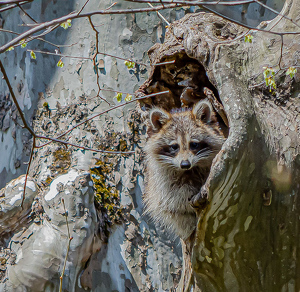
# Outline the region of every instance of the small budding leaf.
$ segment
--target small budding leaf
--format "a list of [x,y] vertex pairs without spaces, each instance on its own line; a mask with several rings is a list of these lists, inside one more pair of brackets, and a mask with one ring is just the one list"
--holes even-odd
[[31,50],[30,53],[30,55],[32,59],[36,59],[36,53],[35,55],[34,51]]
[[69,19],[65,22],[61,23],[61,25],[59,25],[65,29],[69,29],[67,28],[71,27],[71,19]]
[[273,69],[269,67],[263,67],[264,71],[263,70],[263,75],[265,80],[266,86],[269,87],[269,91],[271,92],[273,87],[274,90],[276,90],[276,86],[275,79],[274,80],[275,73],[274,69]]
[[132,96],[133,95],[127,94],[125,98],[125,101],[128,102],[132,100]]
[[265,81],[267,87],[269,87],[269,91],[271,92],[273,87],[274,90],[276,90],[276,84],[274,79],[273,76],[270,76],[266,78]]
[[121,102],[122,100],[122,93],[118,92],[115,96],[114,98],[116,98],[118,102]]
[[248,35],[245,35],[244,41],[250,43],[252,43],[253,36],[250,34],[246,34]]
[[25,39],[24,39],[20,41],[21,47],[21,48],[25,48],[27,45],[27,41],[26,43]]
[[264,71],[263,74],[264,78],[266,78],[270,76],[274,76],[275,74],[275,73],[274,69],[273,69],[269,67],[263,67]]
[[64,64],[61,59],[60,59],[57,64],[57,68],[58,67],[62,68],[64,65]]
[[130,69],[134,68],[135,66],[135,62],[129,61],[125,61],[124,63],[127,68]]
[[289,67],[286,73],[286,75],[289,75],[292,79],[297,72],[297,69],[293,67]]
[[14,50],[14,47],[12,46],[10,47],[5,51],[10,51]]
[[48,102],[44,102],[43,105],[44,108],[49,109],[49,106]]

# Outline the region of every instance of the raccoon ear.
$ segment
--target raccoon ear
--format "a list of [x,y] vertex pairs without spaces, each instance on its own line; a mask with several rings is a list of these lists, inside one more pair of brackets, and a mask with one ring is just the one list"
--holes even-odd
[[203,100],[194,105],[192,112],[195,117],[200,120],[204,123],[208,123],[212,122],[213,110],[211,105],[209,101]]
[[170,118],[169,114],[164,110],[163,109],[155,108],[150,112],[150,121],[151,125],[153,128],[153,130],[157,131],[161,129],[163,125],[167,123],[167,122]]

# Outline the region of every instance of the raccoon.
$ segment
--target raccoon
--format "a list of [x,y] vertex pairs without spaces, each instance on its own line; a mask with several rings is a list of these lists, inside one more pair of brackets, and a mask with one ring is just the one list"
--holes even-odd
[[196,214],[188,201],[200,191],[201,187],[205,182],[208,176],[213,159],[220,150],[226,138],[219,129],[215,115],[211,105],[208,100],[203,100],[196,103],[192,109],[169,113],[162,109],[158,108],[154,108],[150,111],[149,130],[149,138],[145,146],[144,150],[146,154],[146,182],[144,199],[145,205],[145,213],[148,213],[156,223],[160,223],[173,234],[174,233],[184,240],[190,236],[195,228],[196,224]]

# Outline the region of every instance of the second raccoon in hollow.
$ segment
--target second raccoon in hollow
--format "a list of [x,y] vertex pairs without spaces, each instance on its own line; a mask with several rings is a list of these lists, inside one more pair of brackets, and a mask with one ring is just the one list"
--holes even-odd
[[196,227],[196,215],[189,202],[192,197],[198,193],[205,182],[208,176],[213,159],[220,150],[225,140],[225,139],[217,124],[211,104],[207,101],[203,100],[196,104],[192,110],[183,111],[171,114],[160,108],[155,108],[150,111],[150,136],[145,146],[146,158],[146,190],[144,198],[147,213],[157,222],[176,234],[184,240],[188,238]]

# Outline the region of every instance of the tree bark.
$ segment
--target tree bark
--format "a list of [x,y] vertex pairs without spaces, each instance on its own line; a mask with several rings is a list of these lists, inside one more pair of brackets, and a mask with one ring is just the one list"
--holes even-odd
[[[229,121],[229,136],[213,163],[210,174],[200,193],[208,194],[208,205],[204,210],[198,210],[198,222],[195,236],[186,242],[188,252],[184,252],[185,269],[181,284],[181,291],[299,291],[300,287],[299,271],[300,265],[299,214],[300,210],[299,183],[299,108],[299,73],[292,79],[282,69],[276,76],[277,89],[269,91],[265,86],[262,73],[264,66],[276,69],[297,65],[299,61],[299,35],[276,35],[261,31],[252,32],[253,44],[245,43],[244,38],[245,29],[210,14],[189,15],[171,26],[167,31],[165,44],[153,46],[149,53],[152,63],[175,59],[177,63],[185,56],[197,61],[203,66],[211,84],[211,89],[215,88],[223,105]],[[299,31],[298,27],[282,16],[278,16],[267,24],[266,30],[271,29],[278,32]],[[170,83],[162,73],[165,68],[153,70],[148,80],[140,89],[141,95],[158,82]],[[287,1],[281,13],[286,16],[295,20],[299,14],[299,1]],[[146,109],[153,105],[161,105],[166,108],[172,107],[172,102],[167,103],[158,99],[146,100],[141,108]],[[165,98],[174,99],[178,98],[170,95]],[[198,195],[193,200],[196,205]]]

